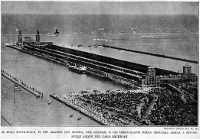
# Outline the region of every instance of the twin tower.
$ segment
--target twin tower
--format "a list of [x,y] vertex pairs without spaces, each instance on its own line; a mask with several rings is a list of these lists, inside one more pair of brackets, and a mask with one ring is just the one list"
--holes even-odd
[[[21,44],[23,43],[23,39],[21,30],[19,30],[18,33],[18,42],[16,43]],[[40,42],[40,34],[38,29],[35,36],[36,38],[36,42]]]

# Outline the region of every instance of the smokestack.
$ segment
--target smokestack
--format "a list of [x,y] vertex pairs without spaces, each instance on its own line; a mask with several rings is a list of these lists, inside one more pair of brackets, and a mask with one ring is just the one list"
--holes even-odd
[[40,42],[40,37],[39,30],[37,30],[36,38],[36,42]]
[[22,44],[22,33],[20,29],[18,32],[18,43]]

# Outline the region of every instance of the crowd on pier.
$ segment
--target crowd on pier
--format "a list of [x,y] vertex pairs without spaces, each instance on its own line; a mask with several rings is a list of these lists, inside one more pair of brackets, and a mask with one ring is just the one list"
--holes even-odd
[[[141,120],[142,116],[146,111],[153,99],[153,96],[146,93],[134,93],[130,91],[119,91],[121,90],[111,91],[107,90],[106,92],[102,92],[97,90],[92,90],[94,91],[83,91],[77,95],[73,95],[73,99],[70,99],[73,104],[79,106],[79,108],[87,111],[95,117],[107,125],[111,125],[111,124],[119,126],[129,125],[130,123],[134,124],[138,124],[139,122],[134,123],[136,120],[139,121]],[[65,98],[70,98],[69,96]]]
[[94,94],[86,95],[88,94],[83,95],[83,97],[89,100],[100,103],[108,107],[112,107],[116,109],[122,110],[127,113],[130,113],[136,109],[137,105],[144,102],[146,105],[151,100],[150,95],[149,95],[142,93],[129,93],[131,92],[125,93],[121,92],[115,93],[109,92],[111,93],[103,94]]
[[197,109],[198,105],[197,102],[189,102],[185,103],[181,98],[180,96],[176,95],[172,92],[169,91],[171,90],[165,90],[159,97],[156,104],[154,109],[150,112],[152,113],[148,117],[150,121],[156,125],[175,125],[179,126],[184,125],[197,125],[198,118],[197,117],[198,113]]
[[138,124],[138,123],[142,124],[165,125],[197,125],[197,102],[189,102],[185,103],[180,97],[181,96],[169,91],[171,90],[164,89],[158,96],[154,94],[150,93],[143,93],[139,92],[137,93],[130,91],[123,91],[119,90],[113,91],[106,91],[102,92],[97,90],[89,91],[82,91],[81,93],[74,95],[71,101],[81,109],[84,111],[87,111],[88,114],[103,122],[104,124],[109,125],[113,124],[114,125],[121,126],[130,125],[131,123]]
[[124,124],[121,123],[116,121],[115,123],[104,116],[101,110],[102,110],[101,107],[95,106],[96,105],[91,105],[84,101],[80,100],[79,95],[74,95],[72,96],[68,96],[63,98],[65,99],[59,98],[59,99],[68,105],[69,105],[75,109],[85,114],[99,122],[104,125],[113,126],[119,125],[119,126]]

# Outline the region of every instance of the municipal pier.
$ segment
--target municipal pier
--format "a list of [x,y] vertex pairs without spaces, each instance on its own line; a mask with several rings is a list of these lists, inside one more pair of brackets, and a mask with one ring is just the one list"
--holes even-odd
[[[189,119],[184,121],[178,118],[173,120],[169,120],[169,117],[161,117],[165,112],[174,113],[174,117],[182,113],[186,113],[194,110],[197,103],[197,75],[191,72],[192,71],[191,66],[187,64],[182,67],[182,72],[176,72],[169,70],[131,62],[87,52],[76,49],[58,46],[51,42],[41,42],[39,29],[37,30],[35,37],[36,37],[35,41],[28,37],[23,38],[23,33],[19,30],[18,37],[18,41],[14,44],[6,46],[37,57],[60,65],[77,74],[86,75],[103,80],[114,82],[123,86],[127,89],[125,90],[101,90],[96,89],[90,90],[83,90],[79,92],[75,92],[71,95],[62,96],[54,93],[50,94],[51,98],[63,103],[91,117],[103,125],[113,126],[158,125],[166,124],[174,122],[177,124],[187,124],[196,123],[195,119]],[[169,108],[174,105],[180,109]],[[186,108],[182,111],[183,107]],[[6,74],[6,71],[2,72]]]

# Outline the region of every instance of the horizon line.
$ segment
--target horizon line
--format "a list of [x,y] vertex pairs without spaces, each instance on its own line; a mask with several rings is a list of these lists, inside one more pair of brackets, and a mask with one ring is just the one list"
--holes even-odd
[[196,14],[120,14],[106,13],[108,14],[103,13],[103,14],[96,13],[90,14],[92,13],[85,13],[81,14],[75,13],[58,13],[60,14],[54,13],[3,13],[2,11],[1,15],[26,15],[24,14],[29,15],[119,15],[117,16],[125,15],[140,16],[197,16],[198,18],[199,14],[200,13]]

